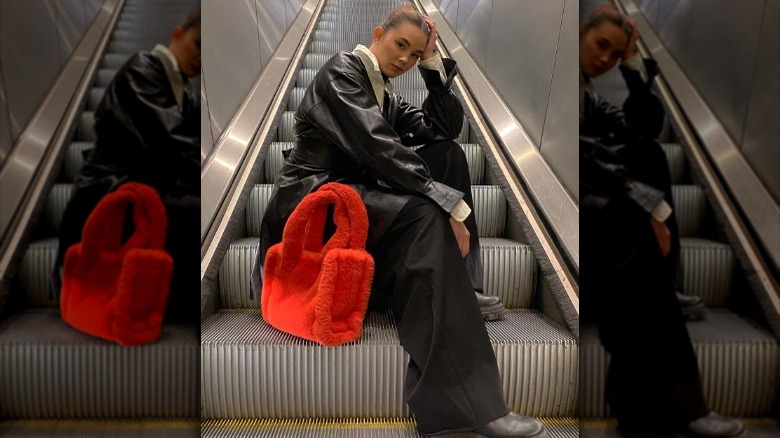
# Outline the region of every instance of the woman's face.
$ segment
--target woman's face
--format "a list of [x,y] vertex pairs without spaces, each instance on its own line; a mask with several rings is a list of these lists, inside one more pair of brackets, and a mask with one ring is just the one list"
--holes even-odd
[[597,77],[609,71],[618,61],[622,57],[628,42],[628,36],[625,31],[613,23],[605,21],[600,24],[587,30],[580,28],[580,48],[579,53],[580,67],[584,74],[591,78]]
[[388,30],[377,27],[374,32],[375,43],[371,47],[372,53],[376,56],[381,71],[388,77],[393,78],[405,72],[414,66],[422,54],[427,42],[427,37],[422,29],[410,23],[406,22],[399,26]]

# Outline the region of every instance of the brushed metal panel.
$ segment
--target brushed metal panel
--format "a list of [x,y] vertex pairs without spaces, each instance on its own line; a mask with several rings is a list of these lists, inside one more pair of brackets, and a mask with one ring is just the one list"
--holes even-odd
[[278,46],[287,28],[285,17],[285,0],[277,0],[273,1],[265,0],[257,0],[256,4],[257,12],[257,30],[260,46],[260,54],[261,70],[267,65],[272,55]]
[[578,49],[579,45],[578,34],[578,2],[574,0],[565,0],[560,35],[558,40],[548,105],[543,123],[542,139],[540,145],[542,154],[576,200],[579,196],[579,155],[576,147],[571,147],[578,142],[578,104],[576,100],[578,93]]
[[462,43],[477,65],[484,71],[487,57],[488,41],[489,32],[485,31],[491,28],[491,20],[493,0],[460,0],[458,4],[457,21],[458,36]]
[[780,173],[778,169],[780,165],[780,126],[780,79],[780,27],[780,2],[772,1],[766,3],[755,72],[742,145],[742,153],[768,189],[776,202],[780,205]]
[[459,0],[441,0],[439,7],[442,14],[454,32],[458,33],[457,23],[459,3]]
[[[260,54],[260,45],[258,41],[258,27],[255,0],[246,0],[227,2],[204,0],[202,4],[202,41],[203,75],[209,78],[208,90],[210,94],[209,103],[209,114],[213,136],[218,139],[261,71]],[[228,28],[232,32],[224,32]]]
[[83,2],[80,0],[60,0],[55,3],[56,8],[57,32],[60,43],[59,48],[60,62],[64,63],[72,53],[81,38],[86,30],[87,24],[85,19]]
[[3,2],[0,18],[0,56],[6,88],[10,125],[12,136],[15,140],[21,131],[28,123],[48,92],[60,70],[61,64],[59,58],[54,0],[32,0],[25,2]]
[[[690,78],[705,100],[721,121],[729,134],[737,143],[741,141],[754,67],[758,54],[758,43],[764,0],[746,0],[739,2],[724,0],[696,0],[693,9],[690,40],[691,47],[689,64],[685,67]],[[773,56],[769,54],[759,54],[763,57]]]
[[296,17],[300,11],[302,6],[302,0],[287,0],[285,4],[285,15],[286,19],[285,30],[290,27]]
[[660,4],[658,15],[657,22],[654,26],[659,37],[672,55],[683,68],[688,65],[690,56],[691,38],[692,29],[691,25],[693,10],[693,0],[679,0],[675,1],[665,1]]
[[541,143],[542,132],[549,98],[551,81],[562,19],[564,0],[524,0],[523,7],[518,7],[517,0],[494,0],[489,35],[485,73],[499,91],[505,102],[520,121],[537,146]]

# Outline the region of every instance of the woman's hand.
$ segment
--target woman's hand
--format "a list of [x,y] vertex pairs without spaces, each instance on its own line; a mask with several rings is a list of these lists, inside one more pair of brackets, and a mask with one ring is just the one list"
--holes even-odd
[[669,253],[671,249],[671,234],[669,230],[666,226],[664,222],[660,222],[654,218],[651,218],[651,224],[660,249],[662,254],[665,258]]
[[631,30],[631,34],[629,36],[626,48],[623,55],[623,59],[628,59],[632,57],[636,52],[636,43],[638,36],[638,32],[636,27],[636,23],[629,15],[624,15],[624,18]]
[[450,218],[450,222],[458,244],[460,250],[463,257],[464,257],[469,253],[470,247],[470,234],[468,230],[465,226],[463,222],[460,222],[451,217]]
[[433,19],[426,15],[422,15],[423,18],[428,25],[430,30],[429,36],[421,58],[422,60],[426,60],[434,56],[434,52],[435,44],[437,37],[436,25]]

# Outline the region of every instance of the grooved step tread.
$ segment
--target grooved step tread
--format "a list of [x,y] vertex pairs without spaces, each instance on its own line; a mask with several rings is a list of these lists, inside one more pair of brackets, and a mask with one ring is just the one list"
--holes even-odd
[[21,436],[28,437],[100,437],[113,438],[171,437],[175,438],[196,437],[201,437],[201,424],[197,418],[178,420],[133,419],[113,420],[78,420],[74,419],[58,420],[18,420],[0,421],[0,436],[7,437]]
[[[711,409],[724,415],[747,416],[767,415],[780,389],[780,382],[777,377],[780,373],[780,345],[768,330],[751,320],[725,309],[715,309],[708,312],[703,320],[687,323],[688,330],[698,361],[705,398]],[[603,417],[608,414],[604,399],[604,384],[607,372],[608,355],[599,342],[596,326],[587,326],[582,329],[581,362],[583,381],[580,413],[583,418]]]
[[[401,395],[408,356],[401,346],[396,328],[389,312],[368,312],[361,339],[333,349],[279,331],[264,322],[259,309],[219,310],[202,324],[202,392],[203,418],[320,418],[401,417],[410,415]],[[528,310],[510,311],[505,320],[485,323],[496,356],[507,404],[514,410],[529,415],[555,417],[573,415],[577,403],[578,365],[578,347],[573,335],[538,312]]]
[[[585,438],[622,438],[616,429],[616,424],[615,419],[602,419],[580,420],[580,437]],[[769,418],[739,418],[751,438],[776,438],[780,436],[780,420]]]
[[160,339],[152,343],[130,348],[96,338],[73,329],[64,322],[57,309],[31,309],[6,317],[0,324],[0,408],[3,416],[10,418],[139,418],[144,417],[167,418],[189,418],[198,416],[197,400],[199,375],[198,361],[199,357],[197,328],[193,325],[165,324]]
[[[323,437],[352,437],[356,438],[371,437],[405,437],[414,438],[423,437],[416,431],[414,419],[408,418],[392,418],[390,419],[350,419],[332,420],[324,419],[267,420],[209,420],[202,423],[203,437],[277,437],[282,436],[290,438],[304,437],[308,438]],[[560,418],[540,418],[551,438],[573,438],[579,436],[579,423],[576,418],[562,417]]]

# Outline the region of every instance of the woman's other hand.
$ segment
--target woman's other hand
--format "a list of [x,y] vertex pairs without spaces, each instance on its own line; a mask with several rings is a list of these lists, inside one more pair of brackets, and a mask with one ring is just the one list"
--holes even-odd
[[636,26],[636,22],[629,16],[625,14],[624,18],[627,24],[631,30],[625,50],[624,49],[623,59],[628,59],[632,57],[636,52],[636,43],[638,36],[638,32]]
[[422,15],[423,18],[429,27],[430,31],[427,42],[422,54],[421,59],[426,60],[434,56],[434,50],[437,37],[436,25],[433,19],[426,15]]
[[663,256],[666,257],[669,253],[671,249],[671,235],[670,230],[666,227],[665,223],[659,221],[654,218],[651,218],[651,224],[658,243],[660,249]]
[[460,250],[463,257],[464,257],[469,253],[470,247],[470,234],[468,230],[465,226],[463,222],[460,222],[451,217],[450,218],[450,222],[458,244]]

